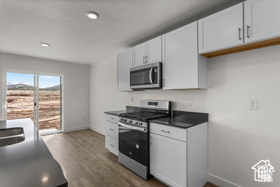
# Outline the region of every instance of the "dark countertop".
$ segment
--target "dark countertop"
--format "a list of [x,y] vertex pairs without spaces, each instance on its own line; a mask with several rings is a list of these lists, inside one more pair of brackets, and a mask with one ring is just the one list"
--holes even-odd
[[108,111],[104,112],[104,113],[112,115],[114,115],[118,116],[123,113],[126,113],[126,110],[120,110],[116,111]]
[[43,187],[52,187],[59,186],[64,187],[68,186],[67,180],[65,178],[59,166],[53,157],[30,119],[19,119],[21,120],[16,120],[0,121],[0,129],[7,128],[19,127],[23,127],[24,131],[25,139],[24,141],[16,144],[0,147],[0,180],[1,186],[18,187],[26,186]]
[[194,112],[178,111],[174,110],[173,113],[173,115],[168,117],[160,118],[153,120],[152,120],[149,122],[170,126],[186,129],[203,123],[208,122],[208,114],[206,113],[198,113]]
[[140,111],[140,108],[139,107],[127,106],[126,105],[126,110],[111,111],[105,111],[104,113],[112,115],[120,116],[120,114],[124,113],[135,112]]

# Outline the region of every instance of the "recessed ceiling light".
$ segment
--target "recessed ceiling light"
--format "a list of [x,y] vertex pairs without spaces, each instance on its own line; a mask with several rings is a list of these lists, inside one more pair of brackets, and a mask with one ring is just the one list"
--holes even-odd
[[50,44],[43,42],[39,43],[41,44],[41,46],[45,47],[49,47],[50,45]]
[[87,17],[91,19],[97,19],[99,16],[99,14],[95,12],[91,11],[87,11],[89,12],[86,12]]

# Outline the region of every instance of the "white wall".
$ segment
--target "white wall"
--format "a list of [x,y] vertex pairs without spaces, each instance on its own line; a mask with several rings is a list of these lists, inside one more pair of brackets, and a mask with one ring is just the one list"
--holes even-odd
[[[5,69],[10,70],[17,70],[29,72],[39,73],[43,73],[64,74],[64,89],[65,93],[64,98],[64,130],[68,131],[85,128],[89,127],[90,121],[89,112],[90,106],[89,102],[90,98],[90,66],[86,65],[77,64],[43,59],[23,56],[0,53],[0,89],[2,89],[4,84],[3,79],[3,72]],[[1,103],[3,103],[2,90],[0,93]],[[0,115],[2,112],[0,110]]]
[[[280,45],[276,46],[208,59],[208,75],[209,89],[205,90],[163,91],[152,91],[123,93],[117,92],[117,81],[116,56],[115,56],[91,66],[91,128],[104,133],[104,111],[124,109],[126,105],[133,105],[138,106],[141,99],[156,99],[169,100],[173,101],[173,109],[193,111],[209,112],[209,180],[221,186],[234,186],[259,187],[264,185],[258,182],[254,182],[254,174],[251,168],[253,165],[262,159],[271,159],[271,164],[275,167],[274,182],[269,184],[265,184],[265,186],[280,186],[280,179],[279,175],[280,169],[280,151],[279,151],[280,139]],[[255,111],[249,110],[249,99],[258,99],[259,103],[259,110]],[[193,106],[187,106],[187,98],[193,98]],[[131,97],[134,97],[134,103],[131,103]]]

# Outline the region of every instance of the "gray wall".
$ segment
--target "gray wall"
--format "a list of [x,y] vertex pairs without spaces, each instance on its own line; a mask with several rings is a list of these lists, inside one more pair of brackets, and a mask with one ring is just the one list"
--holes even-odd
[[86,65],[77,64],[43,59],[24,56],[15,55],[0,53],[0,86],[1,90],[0,94],[1,102],[1,109],[0,113],[1,115],[4,106],[3,95],[2,89],[4,88],[3,84],[4,84],[3,78],[5,75],[3,74],[4,70],[19,70],[25,72],[43,73],[64,74],[64,89],[65,93],[64,98],[64,130],[67,131],[86,128],[89,127],[90,122],[89,111],[90,107],[89,103],[90,97],[90,66]]
[[[259,187],[264,185],[254,181],[254,174],[251,167],[262,159],[269,159],[275,168],[274,178],[274,182],[265,186],[280,186],[280,178],[278,173],[280,170],[280,154],[279,150],[280,140],[280,83],[280,45],[276,46],[234,54],[208,59],[208,76],[209,90],[157,91],[131,92],[125,93],[117,92],[117,65],[116,56],[114,56],[91,66],[91,128],[102,133],[105,133],[104,122],[104,111],[117,110],[124,109],[126,105],[133,105],[138,106],[141,99],[151,99],[172,100],[174,109],[192,111],[209,112],[209,165],[208,169],[209,175],[209,180],[221,186],[237,186],[233,184],[244,186]],[[249,109],[249,99],[258,99],[259,103],[259,110],[255,111]],[[187,98],[193,98],[193,106],[187,106]],[[130,102],[132,97],[134,98],[134,103]]]

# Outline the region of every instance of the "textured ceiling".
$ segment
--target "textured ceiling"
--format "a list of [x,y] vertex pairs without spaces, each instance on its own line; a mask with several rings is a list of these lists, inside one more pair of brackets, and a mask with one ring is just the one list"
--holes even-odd
[[[189,22],[205,16],[229,6],[242,1],[243,0],[0,0],[0,52],[16,54],[64,61],[77,63],[90,64],[100,61],[109,57],[129,46],[134,45],[183,25]],[[84,15],[87,10],[92,10],[100,13],[100,18],[96,20],[90,20]],[[48,48],[40,47],[40,42],[46,42],[52,45]]]

